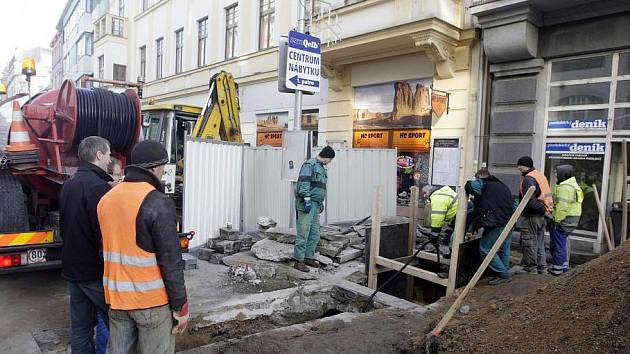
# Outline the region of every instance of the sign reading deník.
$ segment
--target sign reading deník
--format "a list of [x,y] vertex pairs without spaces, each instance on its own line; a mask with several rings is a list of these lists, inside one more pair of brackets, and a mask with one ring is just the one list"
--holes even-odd
[[549,154],[574,155],[604,155],[605,151],[606,143],[548,143],[546,146],[546,153]]
[[295,31],[290,31],[288,38],[287,65],[286,66],[286,87],[292,89],[310,92],[320,92],[320,87],[321,57],[320,51],[321,43],[319,38]]
[[577,130],[588,130],[605,131],[607,128],[607,120],[602,119],[590,120],[582,120],[577,119],[573,120],[566,120],[548,121],[548,129],[556,131],[564,130],[568,131]]

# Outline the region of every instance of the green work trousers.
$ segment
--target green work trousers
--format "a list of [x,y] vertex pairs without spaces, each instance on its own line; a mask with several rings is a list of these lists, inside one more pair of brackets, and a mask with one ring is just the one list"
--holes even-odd
[[299,210],[304,208],[302,207],[298,207],[297,215],[297,235],[294,247],[294,259],[300,262],[303,262],[305,258],[315,258],[315,251],[320,238],[320,230],[319,219],[320,203],[316,202],[312,202],[312,207],[309,214]]

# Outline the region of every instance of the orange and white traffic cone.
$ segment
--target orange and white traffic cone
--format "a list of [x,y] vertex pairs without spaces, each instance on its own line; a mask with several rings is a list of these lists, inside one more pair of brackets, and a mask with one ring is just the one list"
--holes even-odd
[[9,145],[6,146],[6,152],[23,152],[37,149],[36,145],[31,142],[27,128],[23,118],[19,103],[17,100],[13,100],[13,106],[12,121],[10,129]]

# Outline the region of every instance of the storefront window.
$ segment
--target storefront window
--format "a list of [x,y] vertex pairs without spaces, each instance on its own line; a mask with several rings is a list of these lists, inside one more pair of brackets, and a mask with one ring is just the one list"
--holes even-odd
[[617,81],[616,98],[616,103],[625,103],[630,102],[630,80],[625,80],[627,81]]
[[597,143],[569,142],[571,143],[547,143],[546,148],[545,175],[549,177],[550,184],[552,187],[556,185],[555,169],[558,165],[565,164],[570,164],[574,166],[576,172],[575,176],[577,181],[584,193],[584,200],[582,206],[582,215],[577,229],[583,231],[580,236],[595,238],[598,226],[599,215],[594,195],[593,184],[597,186],[598,191],[601,193],[602,180],[605,154],[605,143]]
[[551,80],[552,82],[573,80],[611,76],[612,60],[612,54],[582,58],[558,61],[554,62],[552,66]]
[[630,108],[621,108],[619,109],[615,109],[615,115],[613,127],[616,130],[630,130]]
[[610,83],[604,83],[583,84],[573,85],[553,86],[550,91],[550,106],[566,106],[585,105],[604,104],[609,103]]
[[624,53],[620,53],[619,66],[618,74],[621,75],[630,75],[630,52],[626,52]]

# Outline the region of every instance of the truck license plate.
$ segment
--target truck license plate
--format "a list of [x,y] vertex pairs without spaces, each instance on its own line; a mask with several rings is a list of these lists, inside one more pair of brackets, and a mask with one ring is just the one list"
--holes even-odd
[[28,250],[27,256],[28,260],[28,263],[38,263],[45,262],[46,260],[46,249],[42,248],[34,248],[36,249],[32,249]]

